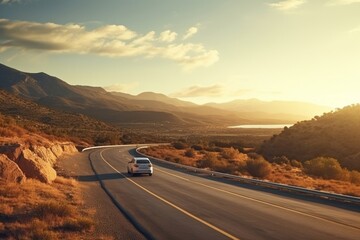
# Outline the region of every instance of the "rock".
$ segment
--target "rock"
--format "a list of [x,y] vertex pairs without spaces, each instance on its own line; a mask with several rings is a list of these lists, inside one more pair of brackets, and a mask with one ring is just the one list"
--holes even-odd
[[63,154],[63,148],[58,144],[54,144],[56,145],[51,146],[51,148],[50,148],[54,155],[58,158]]
[[13,144],[9,145],[1,145],[0,148],[0,154],[5,154],[10,160],[15,161],[20,156],[22,151],[22,146],[21,148],[20,144]]
[[39,157],[48,162],[53,166],[54,163],[56,162],[57,158],[53,152],[50,148],[46,148],[43,146],[34,146],[34,153],[38,155]]
[[78,152],[78,151],[74,145],[72,144],[63,144],[62,147],[64,152],[67,153],[73,153]]
[[52,167],[50,163],[44,160],[35,154],[35,153],[28,149],[24,149],[21,155],[17,160],[16,162],[25,175],[26,177],[40,180],[42,182],[49,183],[55,180],[56,176],[57,176],[56,172]]
[[4,154],[0,154],[0,178],[6,182],[12,182],[21,183],[25,181],[26,179],[25,175],[24,174],[17,164],[11,160],[5,155]]

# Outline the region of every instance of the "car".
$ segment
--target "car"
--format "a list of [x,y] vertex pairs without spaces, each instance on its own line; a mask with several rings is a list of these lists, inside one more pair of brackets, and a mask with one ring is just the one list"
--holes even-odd
[[128,173],[132,175],[139,174],[149,174],[149,176],[152,176],[153,174],[153,167],[151,162],[149,158],[143,157],[134,157],[129,163],[128,161],[127,169]]

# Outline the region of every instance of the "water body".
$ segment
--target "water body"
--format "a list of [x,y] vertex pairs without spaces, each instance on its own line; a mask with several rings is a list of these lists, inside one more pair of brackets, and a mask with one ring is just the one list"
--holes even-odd
[[277,129],[286,127],[290,127],[294,125],[292,124],[264,124],[262,125],[244,125],[230,126],[227,128],[245,128],[249,129],[250,128],[267,129]]

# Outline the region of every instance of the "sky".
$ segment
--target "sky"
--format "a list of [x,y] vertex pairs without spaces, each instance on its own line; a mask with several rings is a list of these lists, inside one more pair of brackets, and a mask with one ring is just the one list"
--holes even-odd
[[134,94],[151,91],[201,104],[209,102],[225,102],[237,99],[258,99],[268,101],[278,100],[311,102],[336,108],[360,102],[360,0],[126,0],[0,0],[0,63],[25,72],[45,72],[74,85],[100,86],[109,91],[116,91]]

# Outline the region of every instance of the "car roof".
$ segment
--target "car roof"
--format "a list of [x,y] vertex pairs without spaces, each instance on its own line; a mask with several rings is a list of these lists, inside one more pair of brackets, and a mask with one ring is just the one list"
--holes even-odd
[[149,158],[143,157],[134,157],[133,159],[137,161],[138,160],[146,160],[150,161]]

